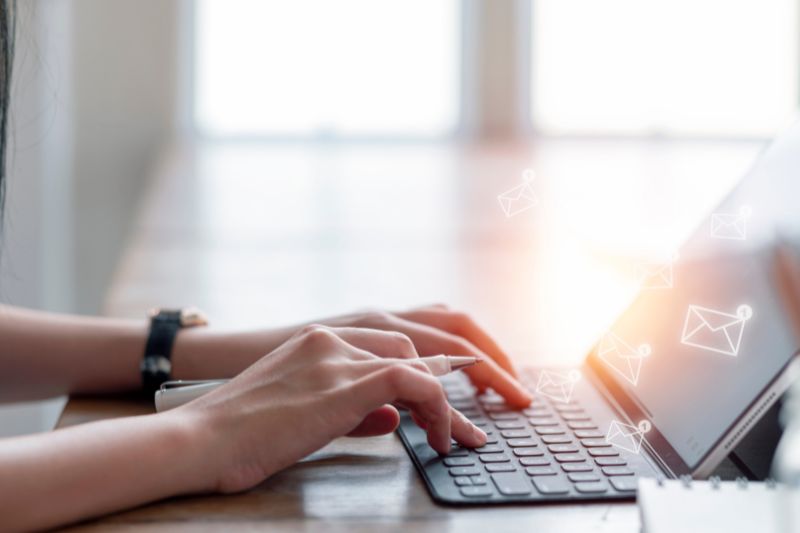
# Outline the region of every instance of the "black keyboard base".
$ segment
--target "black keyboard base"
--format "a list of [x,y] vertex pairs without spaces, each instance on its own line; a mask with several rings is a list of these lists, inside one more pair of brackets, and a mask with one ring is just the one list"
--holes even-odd
[[[471,390],[464,377],[455,375],[443,380],[453,403],[481,427],[489,432],[504,455],[505,463],[512,472],[489,472],[495,463],[485,463],[478,451],[455,448],[448,457],[439,456],[427,443],[426,433],[418,427],[407,413],[402,414],[398,435],[422,477],[433,500],[437,503],[452,506],[463,506],[541,503],[635,501],[635,486],[637,477],[664,477],[643,454],[634,454],[621,451],[615,457],[633,472],[626,476],[607,476],[596,460],[603,458],[591,456],[592,448],[581,447],[583,440],[575,436],[567,426],[568,422],[559,418],[558,404],[538,398],[532,407],[552,414],[564,428],[564,435],[569,436],[583,458],[584,474],[597,477],[598,492],[585,493],[578,489],[580,484],[571,481],[564,465],[577,463],[560,463],[543,438],[528,421],[532,417],[518,412],[517,421],[526,421],[524,430],[536,444],[532,447],[543,451],[539,455],[542,463],[549,463],[544,469],[550,473],[542,476],[529,474],[523,461],[526,456],[519,456],[497,426],[498,421],[491,418],[492,413],[484,410],[480,402],[473,401],[478,407],[469,407],[471,395],[462,394],[460,386]],[[580,392],[576,390],[576,399],[580,398],[580,404],[573,400],[570,404],[583,406],[600,431],[614,418],[610,409],[600,398],[598,393],[585,384]],[[463,467],[445,464],[447,459],[465,462]],[[617,483],[626,484],[625,490],[616,490]]]

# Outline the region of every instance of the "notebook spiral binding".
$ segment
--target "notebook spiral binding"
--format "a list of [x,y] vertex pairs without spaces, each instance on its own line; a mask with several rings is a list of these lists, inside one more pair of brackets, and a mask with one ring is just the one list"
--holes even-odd
[[[708,479],[708,481],[712,489],[717,490],[721,489],[723,487],[721,478],[718,476],[713,476]],[[691,489],[694,481],[692,477],[688,475],[682,475],[679,479],[683,487],[687,489]],[[741,490],[746,490],[749,485],[748,479],[744,477],[737,477],[735,481],[737,488]],[[777,488],[777,481],[771,478],[769,478],[764,481],[765,488],[773,490]],[[656,481],[659,487],[664,487],[666,481],[663,477],[659,477]]]

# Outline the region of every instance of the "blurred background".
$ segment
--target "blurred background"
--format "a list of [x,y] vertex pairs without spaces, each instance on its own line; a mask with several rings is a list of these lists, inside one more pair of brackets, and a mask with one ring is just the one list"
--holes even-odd
[[[15,70],[9,200],[0,271],[3,302],[43,309],[141,318],[151,305],[199,305],[222,327],[252,327],[295,322],[366,307],[397,308],[442,301],[472,312],[521,362],[577,363],[597,332],[621,310],[636,288],[632,265],[637,259],[668,257],[745,172],[768,141],[794,120],[800,100],[800,0],[403,0],[20,0]],[[0,434],[51,428],[64,400],[3,408]],[[524,169],[533,169],[536,206],[508,218],[497,197],[519,185]]]

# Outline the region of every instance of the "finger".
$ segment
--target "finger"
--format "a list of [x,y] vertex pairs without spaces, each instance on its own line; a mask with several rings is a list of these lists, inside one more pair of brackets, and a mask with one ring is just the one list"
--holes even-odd
[[358,327],[332,327],[320,326],[327,328],[342,340],[356,348],[366,351],[381,357],[406,358],[417,358],[418,354],[412,340],[406,335],[400,332]]
[[465,446],[471,448],[480,447],[486,444],[488,438],[485,432],[476,426],[470,421],[459,411],[451,407],[451,432],[454,439]]
[[396,316],[388,315],[383,318],[384,322],[381,326],[406,334],[414,343],[419,354],[423,356],[443,353],[448,354],[463,354],[481,356],[484,362],[464,370],[479,390],[491,386],[499,394],[504,397],[509,404],[515,407],[527,407],[534,397],[515,379],[509,374],[498,366],[496,362],[485,354],[466,339],[434,327],[411,321]]
[[511,407],[518,408],[524,408],[530,405],[533,399],[531,393],[526,389],[513,377],[497,365],[494,361],[489,359],[480,364],[464,369],[465,372],[481,393],[490,387],[501,396],[502,396]]
[[463,337],[495,361],[505,370],[513,376],[517,375],[510,358],[500,347],[494,339],[467,314],[435,307],[426,308],[397,313],[398,317],[415,322],[427,325]]
[[[450,430],[449,435],[457,441],[469,447],[482,446],[485,442],[486,436],[484,432],[475,426],[459,412],[447,404],[450,420]],[[360,367],[362,372],[369,374],[370,368],[375,372],[379,372],[389,367],[398,365],[407,367],[429,378],[433,377],[428,368],[421,360],[393,359],[386,358],[382,359],[376,359],[369,361],[361,361],[354,364]],[[411,411],[412,417],[421,428],[425,429],[429,428],[429,420],[424,417],[414,402],[399,398],[395,403]],[[440,382],[434,378],[436,388],[444,394]]]
[[408,364],[393,364],[385,361],[385,366],[379,370],[371,373],[356,381],[350,388],[352,401],[360,404],[361,408],[371,410],[374,406],[398,401],[407,406],[427,424],[427,439],[432,448],[440,453],[448,453],[450,449],[451,427],[450,408],[440,383],[432,376],[413,368]]
[[385,405],[370,412],[357,427],[350,432],[347,436],[356,437],[367,437],[383,435],[393,432],[399,424],[400,418],[398,411],[393,405]]

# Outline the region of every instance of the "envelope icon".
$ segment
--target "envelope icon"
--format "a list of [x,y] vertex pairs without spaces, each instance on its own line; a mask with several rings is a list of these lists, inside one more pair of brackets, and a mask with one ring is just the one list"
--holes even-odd
[[711,237],[720,239],[739,240],[745,240],[747,232],[747,220],[750,218],[752,211],[749,206],[742,206],[737,213],[718,213],[712,214],[711,221]]
[[565,372],[542,370],[539,376],[535,392],[552,400],[557,402],[568,403],[571,399],[575,384],[580,378],[580,373],[576,370]]
[[677,259],[677,255],[674,255],[668,262],[650,261],[641,261],[636,263],[635,268],[635,273],[637,281],[642,289],[669,289],[673,288],[674,282],[674,263]]
[[727,313],[695,305],[690,305],[687,312],[681,339],[682,344],[696,347],[715,352],[733,356],[738,355],[746,322],[752,317],[753,311],[748,305],[740,305],[734,314]]
[[532,185],[535,175],[532,170],[526,170],[523,174],[523,182],[505,192],[497,196],[498,200],[503,211],[508,218],[527,210],[538,204],[538,198],[533,189]]
[[651,346],[644,344],[637,348],[632,347],[613,332],[608,332],[603,337],[600,342],[598,349],[598,355],[606,364],[632,384],[637,385],[641,370],[643,359],[651,354]]
[[636,426],[623,423],[613,419],[606,435],[606,442],[611,445],[618,448],[635,454],[639,453],[646,433],[649,432],[652,427],[649,421],[643,420]]

